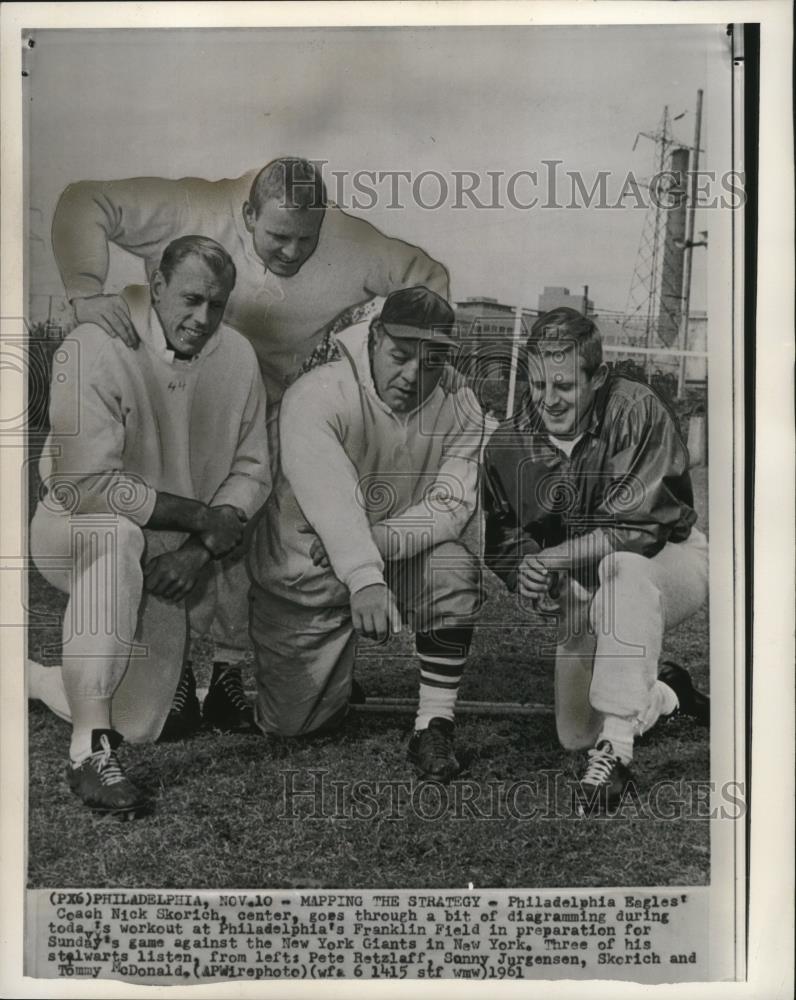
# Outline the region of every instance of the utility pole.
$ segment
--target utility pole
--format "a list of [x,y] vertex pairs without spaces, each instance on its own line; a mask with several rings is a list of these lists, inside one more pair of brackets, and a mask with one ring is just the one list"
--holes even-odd
[[512,341],[508,394],[505,417],[508,419],[513,415],[516,387],[517,371],[519,356],[519,350],[522,333],[522,305],[516,305],[515,318]]
[[[685,250],[686,254],[683,287],[683,306],[681,316],[681,324],[680,349],[685,352],[688,348],[692,267],[692,259],[693,255],[696,205],[698,190],[698,173],[701,133],[703,90],[699,89],[697,93],[695,128],[692,156],[691,179]],[[687,362],[685,355],[681,355],[678,375],[677,396],[682,399],[685,391],[686,367]]]
[[583,299],[583,312],[584,316],[588,316],[588,298],[589,286],[584,284]]

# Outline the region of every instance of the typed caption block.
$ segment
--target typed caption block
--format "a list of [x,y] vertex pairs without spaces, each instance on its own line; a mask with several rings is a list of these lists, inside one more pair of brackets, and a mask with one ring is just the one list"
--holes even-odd
[[30,890],[27,897],[26,974],[37,978],[114,979],[147,984],[318,979],[618,979],[649,983],[699,981],[708,979],[707,889],[676,890],[575,890],[342,892],[302,891],[229,893],[143,890]]

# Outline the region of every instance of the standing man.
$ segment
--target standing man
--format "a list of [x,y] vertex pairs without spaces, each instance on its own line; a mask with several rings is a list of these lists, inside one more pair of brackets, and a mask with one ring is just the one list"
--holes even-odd
[[453,710],[481,598],[479,562],[463,544],[462,535],[476,508],[479,453],[484,423],[474,393],[463,385],[449,364],[456,345],[453,310],[443,298],[423,286],[391,292],[379,317],[338,335],[342,358],[303,375],[285,394],[280,417],[282,473],[257,527],[249,558],[252,577],[252,628],[258,680],[257,719],[264,732],[298,736],[334,727],[345,714],[351,692],[355,634],[382,641],[407,622],[414,631],[420,666],[420,698],[409,755],[422,776],[445,781],[459,770],[453,747]]
[[581,801],[609,812],[616,807],[629,783],[634,741],[661,717],[678,710],[708,724],[710,702],[693,688],[688,672],[676,664],[659,665],[663,634],[700,610],[708,594],[708,552],[705,536],[697,529],[686,447],[670,410],[648,385],[609,373],[602,360],[601,336],[594,322],[571,308],[558,308],[536,320],[528,343],[530,395],[527,405],[497,429],[485,450],[486,564],[532,606],[551,596],[559,604],[559,633],[555,671],[555,705],[558,736],[565,749],[588,749],[588,758],[578,788]]
[[417,247],[387,236],[368,223],[328,204],[320,169],[305,159],[283,157],[238,178],[213,181],[196,178],[173,180],[149,177],[102,182],[85,181],[69,185],[58,202],[52,226],[53,248],[67,294],[78,322],[92,322],[134,347],[138,338],[122,297],[103,291],[108,270],[110,242],[142,258],[150,276],[168,242],[187,233],[203,233],[215,239],[230,252],[238,275],[225,315],[225,322],[248,339],[257,353],[270,405],[274,406],[333,321],[346,309],[397,289],[422,284],[445,297],[448,293],[447,270]]
[[[197,633],[211,629],[217,645],[230,662],[244,653],[247,638],[246,573],[238,548],[246,521],[263,504],[271,485],[265,428],[265,395],[253,350],[242,336],[220,324],[235,281],[235,265],[222,246],[203,236],[184,236],[168,244],[147,288],[129,288],[122,295],[141,346],[135,353],[94,323],[82,323],[62,345],[61,370],[53,377],[50,408],[51,434],[40,461],[44,494],[33,517],[30,550],[43,577],[70,595],[64,620],[62,669],[31,666],[29,691],[73,723],[68,777],[71,788],[90,808],[111,812],[136,812],[146,803],[143,793],[125,777],[115,753],[123,737],[136,743],[156,739],[169,722],[173,703],[182,723],[199,722],[195,691],[183,671],[188,621]],[[230,701],[225,671],[217,668],[206,703],[206,721],[223,723],[240,708]]]

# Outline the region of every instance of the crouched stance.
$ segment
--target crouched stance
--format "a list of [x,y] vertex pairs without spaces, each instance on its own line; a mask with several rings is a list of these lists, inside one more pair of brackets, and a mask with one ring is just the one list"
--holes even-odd
[[422,286],[391,293],[379,318],[337,335],[343,358],[305,374],[285,394],[280,415],[281,473],[257,528],[249,562],[253,580],[252,630],[258,679],[257,719],[264,732],[298,736],[334,726],[345,714],[351,693],[355,635],[381,640],[408,623],[415,633],[420,666],[419,708],[408,754],[423,775],[445,780],[459,769],[453,750],[453,719],[457,691],[470,644],[473,617],[481,602],[479,564],[461,537],[475,510],[482,417],[473,393],[458,382],[448,363],[454,348],[452,309],[443,299]]
[[32,521],[31,546],[34,561],[45,578],[70,595],[64,622],[62,669],[29,665],[29,694],[42,699],[73,725],[68,774],[71,788],[92,808],[109,811],[136,810],[146,797],[125,777],[114,752],[123,738],[136,743],[157,739],[167,722],[184,665],[189,622],[195,632],[211,632],[229,661],[247,646],[246,568],[236,554],[248,518],[262,505],[270,485],[265,425],[265,396],[253,350],[239,334],[220,325],[226,301],[235,280],[234,264],[220,245],[203,237],[183,237],[169,245],[149,288],[131,289],[124,293],[142,343],[134,352],[93,324],[80,325],[62,347],[51,394],[51,434],[42,456],[43,495]]
[[531,605],[554,596],[559,628],[555,671],[555,709],[559,740],[565,748],[589,750],[580,785],[585,798],[611,810],[629,783],[634,741],[660,718],[678,709],[707,724],[709,703],[692,685],[687,671],[675,664],[659,664],[664,632],[696,613],[707,599],[707,542],[696,525],[686,446],[666,405],[648,385],[609,373],[602,361],[601,339],[594,322],[573,310],[562,308],[542,316],[534,326],[529,343],[530,392],[519,412],[496,431],[486,448],[486,563]]

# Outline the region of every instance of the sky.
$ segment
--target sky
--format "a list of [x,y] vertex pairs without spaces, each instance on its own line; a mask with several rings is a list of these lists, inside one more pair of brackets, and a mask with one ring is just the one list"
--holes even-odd
[[[599,171],[609,171],[608,200],[615,201],[629,170],[642,180],[653,172],[654,144],[642,139],[632,151],[637,132],[656,130],[665,104],[673,115],[687,113],[675,126],[678,140],[691,144],[697,89],[704,88],[703,165],[726,170],[710,156],[710,117],[729,112],[729,59],[723,25],[678,27],[315,28],[220,30],[72,30],[35,32],[35,47],[27,53],[28,177],[31,212],[31,292],[42,295],[63,293],[49,242],[50,221],[59,194],[70,181],[144,175],[234,177],[279,155],[294,154],[325,161],[330,194],[350,203],[356,171],[438,172],[448,189],[447,199],[432,173],[415,189],[423,204],[414,199],[409,181],[397,180],[401,208],[392,207],[390,181],[370,182],[378,197],[359,196],[363,207],[353,210],[385,231],[419,245],[447,265],[452,277],[452,299],[485,295],[534,307],[544,285],[564,285],[579,293],[585,283],[598,308],[625,308],[644,220],[644,209],[548,208],[547,161],[557,160],[558,199],[570,201],[567,171],[580,171],[590,189]],[[500,208],[455,207],[455,171],[473,171],[481,203],[494,203],[489,172],[498,172]],[[118,287],[142,277],[140,265],[125,255],[114,255],[108,286]],[[705,308],[705,251],[695,251],[692,308]],[[525,175],[516,180],[515,201],[540,200],[534,209],[521,209],[508,203],[507,180],[522,171],[537,171],[536,185]],[[709,213],[697,213],[697,230],[709,229]]]

